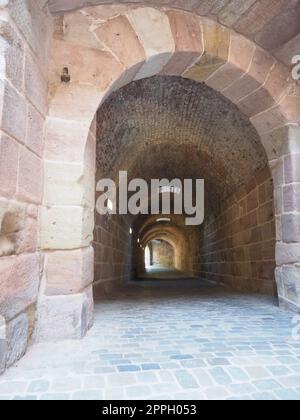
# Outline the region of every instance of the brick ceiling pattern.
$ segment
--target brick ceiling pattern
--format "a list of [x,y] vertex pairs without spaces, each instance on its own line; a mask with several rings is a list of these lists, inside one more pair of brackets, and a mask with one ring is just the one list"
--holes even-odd
[[210,193],[210,200],[224,200],[240,186],[250,181],[256,172],[267,165],[267,158],[257,133],[247,118],[229,100],[205,85],[178,77],[156,76],[132,83],[112,94],[100,108],[97,115],[97,160],[99,176],[116,177],[119,170],[128,170],[129,178],[140,177],[149,180],[153,178],[205,178],[206,188]]

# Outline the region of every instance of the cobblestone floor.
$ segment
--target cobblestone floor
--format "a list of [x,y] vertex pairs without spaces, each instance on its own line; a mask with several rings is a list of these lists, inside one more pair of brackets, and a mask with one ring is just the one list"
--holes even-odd
[[169,280],[146,281],[127,287],[126,291],[96,304],[94,327],[83,341],[71,341],[34,345],[17,365],[6,372],[0,379],[0,399],[37,399],[41,400],[88,399],[249,399],[261,400],[290,399],[300,400],[300,342],[292,338],[292,314],[280,310],[272,299],[259,296],[242,295],[195,281],[181,279],[173,282]]

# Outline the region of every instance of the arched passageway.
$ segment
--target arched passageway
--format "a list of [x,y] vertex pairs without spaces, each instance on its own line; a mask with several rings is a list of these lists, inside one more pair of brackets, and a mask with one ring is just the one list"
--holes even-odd
[[[205,179],[205,217],[203,226],[191,227],[185,226],[185,216],[161,215],[114,216],[114,229],[109,227],[110,236],[96,241],[96,283],[104,287],[132,275],[139,276],[144,270],[144,250],[149,241],[154,239],[169,240],[176,249],[175,267],[189,274],[247,291],[276,294],[275,274],[275,244],[276,238],[274,208],[273,179],[269,169],[267,156],[257,133],[247,117],[227,99],[204,85],[176,77],[158,76],[131,83],[111,95],[100,108],[97,115],[97,180],[104,178],[118,179],[119,171],[128,171],[128,182],[136,178],[143,178],[150,186],[151,179]],[[112,242],[122,247],[123,263],[119,264],[117,273],[106,271],[106,278],[101,270],[116,270],[115,247],[106,248]],[[102,216],[96,215],[96,232],[103,228]],[[117,239],[125,229],[128,240],[122,243]],[[128,271],[131,252],[133,252],[133,267]],[[104,253],[103,246],[106,252],[102,261],[99,253]],[[133,235],[129,235],[129,225],[132,229]]]

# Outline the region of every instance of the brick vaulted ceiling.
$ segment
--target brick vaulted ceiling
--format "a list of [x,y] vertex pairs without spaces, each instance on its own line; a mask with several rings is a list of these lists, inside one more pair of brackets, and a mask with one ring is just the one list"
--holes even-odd
[[97,117],[97,160],[99,176],[116,177],[119,170],[128,170],[130,178],[139,177],[149,180],[153,178],[204,178],[206,182],[206,189],[210,194],[210,200],[219,202],[226,198],[241,185],[251,181],[255,172],[267,166],[267,158],[257,133],[247,118],[229,100],[205,85],[178,77],[156,76],[132,83],[112,94],[100,108]]
[[52,13],[61,13],[85,7],[99,5],[116,5],[122,7],[127,4],[136,6],[143,5],[170,8],[176,8],[193,12],[203,16],[208,16],[226,26],[232,28],[255,42],[263,48],[271,53],[287,65],[291,65],[291,57],[299,52],[300,38],[300,0],[152,0],[142,1],[136,0],[132,1],[120,0],[122,1],[100,0],[49,0],[49,6]]

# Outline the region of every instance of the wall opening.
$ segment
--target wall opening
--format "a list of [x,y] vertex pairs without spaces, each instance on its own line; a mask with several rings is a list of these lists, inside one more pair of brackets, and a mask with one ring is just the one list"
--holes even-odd
[[[198,278],[228,285],[237,289],[272,294],[276,291],[274,274],[275,268],[275,228],[273,196],[273,183],[266,154],[259,137],[248,118],[244,116],[238,108],[220,94],[207,86],[178,77],[156,76],[131,83],[112,94],[99,109],[97,116],[97,181],[102,177],[118,180],[119,171],[127,171],[129,180],[140,177],[149,183],[153,179],[205,179],[205,220],[203,226],[190,228],[184,224],[184,218],[177,217],[173,214],[149,216],[144,215],[104,216],[96,215],[95,243],[96,259],[95,279],[97,286],[109,282],[111,287],[127,279],[138,277],[146,271],[145,248],[153,240],[163,244],[167,239],[173,250],[173,258],[164,263]],[[152,260],[155,264],[155,252]]]

